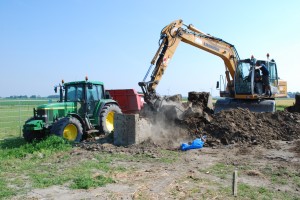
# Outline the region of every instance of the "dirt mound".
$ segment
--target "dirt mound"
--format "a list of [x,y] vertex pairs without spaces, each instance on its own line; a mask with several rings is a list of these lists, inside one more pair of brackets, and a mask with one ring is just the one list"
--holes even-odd
[[214,118],[209,122],[203,123],[203,118],[193,118],[185,119],[185,122],[188,127],[195,127],[199,128],[194,130],[197,134],[206,134],[208,138],[207,143],[211,145],[223,144],[227,145],[229,144],[240,143],[257,144],[268,145],[270,140],[292,140],[300,138],[300,114],[296,113],[290,113],[285,111],[281,111],[273,113],[255,113],[251,112],[247,109],[234,109],[232,110],[224,111],[212,116]]
[[296,112],[300,113],[300,94],[296,94],[298,95],[295,95],[295,104],[292,106],[287,107],[285,110],[289,112]]
[[205,110],[206,109],[213,109],[212,97],[211,97],[210,93],[204,92],[195,92],[193,91],[188,93],[188,101],[192,103],[192,105],[196,106],[201,107]]
[[[223,144],[223,145],[234,144],[251,144],[255,145],[260,144],[266,146],[271,146],[270,140],[281,140],[288,141],[296,139],[300,139],[300,113],[292,113],[285,111],[280,111],[273,113],[257,113],[251,112],[247,109],[234,109],[220,112],[216,114],[213,114],[211,97],[209,93],[203,92],[189,92],[188,101],[181,105],[187,109],[183,112],[181,119],[177,121],[169,132],[173,133],[172,135],[173,139],[180,136],[174,134],[176,125],[186,130],[184,134],[189,135],[193,138],[200,137],[207,134],[207,139],[206,143],[211,146]],[[166,122],[164,123],[168,124],[171,122]]]
[[[240,109],[225,110],[213,115],[211,96],[209,93],[201,92],[190,92],[188,98],[188,102],[182,103],[181,96],[178,95],[168,98],[165,104],[165,110],[161,110],[157,113],[153,112],[145,112],[143,118],[147,119],[152,125],[148,131],[145,127],[145,134],[147,130],[150,136],[149,141],[145,142],[142,146],[148,144],[151,146],[159,146],[165,148],[178,148],[181,143],[185,143],[206,135],[206,145],[214,146],[234,144],[253,145],[262,145],[268,147],[273,148],[271,140],[279,140],[288,141],[300,139],[300,113],[293,113],[285,111],[280,111],[273,113],[257,113],[251,112],[247,109]],[[85,149],[100,149],[106,151],[126,151],[127,149],[108,146],[98,144],[97,146],[85,145]],[[182,111],[178,107],[186,109],[181,114],[182,118],[178,119],[174,117],[165,117],[165,115],[175,115]],[[136,146],[137,150],[141,146]]]

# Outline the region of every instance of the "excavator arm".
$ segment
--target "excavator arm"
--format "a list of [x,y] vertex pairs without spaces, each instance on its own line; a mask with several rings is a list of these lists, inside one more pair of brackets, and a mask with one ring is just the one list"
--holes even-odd
[[[237,64],[239,60],[238,54],[234,46],[231,44],[222,40],[222,39],[214,37],[199,30],[192,25],[184,25],[182,20],[176,20],[170,24],[165,27],[161,32],[160,45],[156,53],[151,62],[151,65],[143,81],[139,83],[143,91],[145,100],[148,104],[153,105],[158,97],[155,90],[165,71],[168,66],[169,61],[171,60],[180,42],[183,42],[213,54],[219,57],[224,61],[225,67],[225,71],[227,82],[227,89],[229,94],[234,95],[234,88],[233,80]],[[150,81],[146,82],[145,81],[153,65],[156,66],[152,72]]]

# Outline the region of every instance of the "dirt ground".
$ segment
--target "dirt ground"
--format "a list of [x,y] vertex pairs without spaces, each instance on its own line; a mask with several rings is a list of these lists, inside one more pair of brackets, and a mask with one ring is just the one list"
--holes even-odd
[[[178,159],[173,163],[155,162],[155,159],[159,159],[162,155],[160,148],[152,145],[147,146],[143,145],[134,145],[130,147],[117,147],[110,144],[103,144],[97,143],[81,145],[73,150],[74,161],[82,159],[90,158],[102,152],[109,152],[113,154],[128,154],[133,155],[146,154],[152,157],[152,161],[117,161],[111,164],[117,166],[124,166],[131,169],[114,175],[113,179],[117,182],[103,187],[85,190],[72,190],[65,186],[55,186],[44,189],[36,189],[24,195],[13,198],[16,199],[59,199],[63,200],[68,199],[234,199],[230,191],[221,188],[231,188],[232,180],[232,173],[234,168],[238,169],[238,184],[245,184],[255,187],[262,187],[271,191],[287,193],[287,194],[300,197],[300,190],[299,185],[294,184],[288,177],[286,182],[274,182],[269,178],[268,171],[279,172],[281,168],[289,172],[296,172],[300,177],[300,140],[290,141],[276,141],[269,141],[271,148],[267,148],[259,145],[228,145],[217,147],[207,147],[182,152],[177,150],[178,154]],[[227,166],[219,171],[213,168],[221,163]],[[242,196],[237,199],[254,199],[250,196]],[[285,178],[285,174],[279,178]],[[282,199],[274,197],[270,199]]]
[[[96,155],[104,152],[114,154],[122,154],[135,156],[140,155],[146,155],[152,159],[142,161],[138,160],[114,161],[111,165],[118,166],[123,166],[129,170],[112,175],[116,182],[102,187],[86,190],[72,190],[64,186],[55,186],[44,189],[37,189],[14,199],[234,199],[231,194],[232,174],[234,170],[238,170],[238,184],[243,186],[252,187],[253,193],[246,193],[243,189],[237,199],[261,199],[263,191],[271,191],[272,196],[266,199],[282,199],[286,195],[291,199],[296,199],[300,197],[300,114],[296,112],[281,111],[273,113],[253,113],[246,109],[240,109],[225,111],[215,114],[196,98],[191,98],[193,104],[190,108],[201,112],[190,112],[184,119],[166,123],[161,126],[163,130],[152,133],[159,139],[150,139],[142,144],[120,147],[114,146],[108,139],[100,139],[81,143],[74,148],[74,161],[88,157],[92,158]],[[179,150],[181,144],[206,135],[205,143],[203,148],[184,151]],[[176,154],[176,160],[172,162],[154,162],[163,156],[164,150],[170,150]]]

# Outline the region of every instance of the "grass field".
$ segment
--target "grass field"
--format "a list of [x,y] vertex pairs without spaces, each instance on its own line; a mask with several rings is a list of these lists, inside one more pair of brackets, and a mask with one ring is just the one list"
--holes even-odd
[[13,138],[0,141],[0,199],[8,199],[13,196],[23,194],[30,191],[35,188],[46,188],[55,185],[66,185],[71,189],[86,189],[105,186],[106,184],[115,183],[114,177],[118,173],[131,170],[129,167],[125,167],[120,165],[116,166],[112,166],[113,161],[117,160],[127,162],[138,161],[147,161],[167,163],[177,160],[177,153],[165,150],[161,158],[152,158],[147,155],[130,155],[114,154],[102,152],[101,154],[93,155],[86,151],[84,155],[74,152],[72,144],[61,138],[56,136],[51,136],[41,142],[27,143],[21,138]]
[[36,100],[18,100],[14,100],[0,99],[0,139],[12,137],[17,137],[22,135],[22,127],[25,121],[29,118],[33,116],[33,108],[37,107],[39,105],[47,103],[54,100],[50,100],[46,99]]
[[285,110],[283,109],[289,106],[291,106],[295,103],[295,99],[291,98],[277,98],[276,101],[276,110]]

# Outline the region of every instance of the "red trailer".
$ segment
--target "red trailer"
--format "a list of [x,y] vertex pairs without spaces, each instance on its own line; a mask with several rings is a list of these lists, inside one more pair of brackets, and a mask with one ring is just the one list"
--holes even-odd
[[137,113],[142,109],[145,102],[144,103],[144,99],[143,94],[138,93],[136,90],[132,89],[114,89],[112,90],[107,90],[112,98],[113,99],[117,101],[123,113],[128,114],[133,114]]

